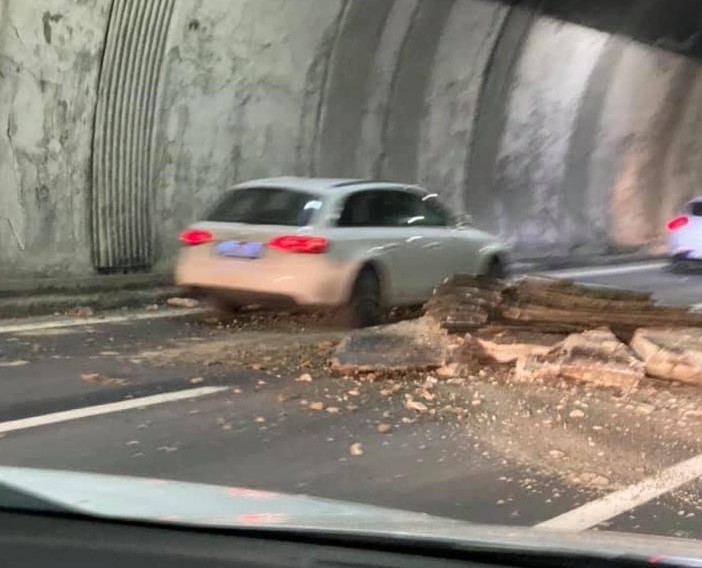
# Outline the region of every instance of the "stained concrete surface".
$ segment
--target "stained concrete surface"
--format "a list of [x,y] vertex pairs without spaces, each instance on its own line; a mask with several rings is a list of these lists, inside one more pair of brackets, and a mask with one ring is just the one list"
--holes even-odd
[[[664,221],[699,187],[700,41],[695,32],[702,7],[686,0],[630,0],[624,3],[535,0],[521,3],[480,0],[381,2],[326,0],[210,0],[160,0],[151,25],[164,30],[164,59],[141,59],[134,39],[121,34],[111,8],[118,1],[132,7],[137,0],[45,1],[5,1],[0,8],[0,153],[0,278],[92,274],[102,231],[117,222],[121,232],[109,241],[114,268],[167,271],[177,250],[177,231],[198,217],[227,186],[245,179],[282,174],[380,176],[422,183],[439,192],[455,208],[471,209],[479,226],[497,232],[515,247],[515,255],[593,253],[623,246],[646,247],[661,241]],[[142,94],[156,109],[148,121],[136,120],[120,98],[98,85],[123,72],[127,78],[152,63],[153,85]],[[89,215],[96,193],[95,168],[106,168],[99,179],[143,179],[110,192],[104,214],[135,219],[128,224]],[[94,161],[95,125],[114,124],[122,134],[103,150],[108,162]],[[127,61],[103,57],[106,37],[120,41],[136,55]],[[106,109],[109,120],[95,122],[97,108]]]

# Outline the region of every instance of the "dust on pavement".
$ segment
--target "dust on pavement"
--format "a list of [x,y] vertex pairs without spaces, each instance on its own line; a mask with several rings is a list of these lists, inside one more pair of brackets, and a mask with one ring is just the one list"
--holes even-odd
[[[468,370],[461,376],[441,377],[439,373],[419,372],[358,373],[338,376],[329,366],[330,354],[345,335],[343,330],[329,328],[312,317],[254,315],[223,325],[210,319],[203,322],[218,329],[216,334],[171,342],[162,349],[131,353],[122,356],[162,366],[199,366],[204,377],[211,371],[248,367],[266,374],[285,391],[277,399],[283,410],[288,403],[333,415],[355,412],[363,405],[372,404],[377,411],[374,426],[381,434],[424,421],[445,423],[454,432],[477,432],[483,450],[564,480],[568,485],[605,492],[635,482],[702,451],[702,395],[697,388],[674,384],[670,387],[647,379],[637,388],[627,392],[556,380],[528,384],[514,379],[509,369],[497,366]],[[362,454],[362,439],[360,445],[349,450],[352,456]]]

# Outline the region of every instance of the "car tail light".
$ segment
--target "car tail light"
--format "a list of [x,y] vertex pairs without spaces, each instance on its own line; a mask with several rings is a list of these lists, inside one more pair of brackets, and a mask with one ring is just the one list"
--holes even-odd
[[314,254],[319,254],[325,252],[329,245],[329,241],[325,238],[320,237],[289,235],[291,236],[282,236],[274,238],[268,242],[267,246],[272,249],[276,249],[281,251],[297,253]]
[[685,227],[689,224],[689,217],[685,215],[681,215],[672,219],[667,223],[667,227],[668,231],[675,231]]
[[190,246],[196,246],[205,244],[214,241],[214,236],[210,231],[198,229],[189,229],[182,232],[179,239],[181,243]]

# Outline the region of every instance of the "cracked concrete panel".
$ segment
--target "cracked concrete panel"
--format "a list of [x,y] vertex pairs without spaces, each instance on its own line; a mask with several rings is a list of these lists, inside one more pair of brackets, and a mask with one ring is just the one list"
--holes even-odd
[[[670,141],[670,128],[677,128],[676,111],[667,102],[684,65],[682,56],[630,42],[625,47],[613,76],[600,118],[598,142],[590,161],[590,186],[588,191],[602,207],[603,218],[611,244],[617,246],[631,247],[649,245],[659,230],[654,219],[660,206],[662,170]],[[675,126],[670,124],[672,118]]]
[[418,182],[442,195],[455,211],[465,210],[463,190],[465,186],[467,172],[465,168],[474,131],[475,114],[486,67],[508,10],[505,6],[482,0],[463,0],[455,4],[442,34],[433,68],[432,78],[425,106],[426,113],[421,132],[418,173]]
[[86,189],[89,183],[90,147],[96,87],[104,31],[110,4],[109,0],[96,0],[80,2],[39,0],[31,2],[4,1],[0,22],[0,137],[6,141],[0,145],[0,216],[0,279],[26,275],[47,275],[86,270],[90,263],[87,226]]
[[550,252],[567,252],[568,243],[563,242],[563,219],[570,213],[563,208],[564,187],[569,183],[564,177],[564,166],[576,117],[587,82],[607,40],[607,34],[591,29],[546,18],[539,18],[530,31],[516,72],[504,135],[498,159],[498,197],[503,214],[499,221],[500,231],[516,247],[531,253]]
[[178,245],[176,237],[179,230],[196,219],[230,186],[243,180],[291,173],[297,170],[300,122],[306,96],[306,77],[327,32],[341,9],[341,0],[310,0],[303,2],[288,0],[180,0],[176,6],[167,58],[162,113],[163,130],[159,135],[161,154],[157,186],[157,215],[161,246],[161,269],[168,267]]

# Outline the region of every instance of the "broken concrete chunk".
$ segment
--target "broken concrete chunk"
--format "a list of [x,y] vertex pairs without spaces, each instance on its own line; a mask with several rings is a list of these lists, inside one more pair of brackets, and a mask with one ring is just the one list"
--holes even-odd
[[566,335],[542,333],[525,330],[503,330],[487,328],[474,335],[474,339],[485,354],[496,362],[502,364],[514,363],[520,359],[535,355],[545,355],[557,344],[565,339]]
[[644,362],[646,372],[649,376],[660,379],[702,385],[702,329],[696,328],[664,329],[651,329],[643,328],[636,331],[631,342],[631,348]]
[[487,365],[502,364],[511,364],[535,355],[544,355],[550,352],[553,346],[564,340],[567,335],[535,332],[524,329],[508,329],[488,327],[465,336],[461,344],[452,351],[451,360],[459,364],[467,364],[474,363]]
[[361,443],[354,443],[349,447],[349,451],[350,455],[355,457],[362,456],[364,453],[363,447]]
[[650,325],[663,326],[702,326],[702,315],[689,313],[685,308],[666,307],[655,305],[650,294],[613,288],[579,284],[566,280],[528,276],[509,282],[491,282],[481,278],[458,275],[438,287],[425,307],[425,313],[453,333],[466,333],[489,325],[502,325],[552,333],[575,333],[604,326],[614,330],[620,336],[630,336],[637,328]]
[[396,371],[429,370],[439,368],[445,365],[447,356],[448,342],[446,333],[428,317],[415,320],[353,332],[340,343],[332,357],[332,367],[337,371],[345,373],[377,371]]
[[533,355],[519,361],[517,365],[517,377],[523,380],[551,380],[560,378],[588,382],[607,387],[616,387],[627,390],[636,386],[645,374],[643,364],[625,344],[618,340],[609,329],[598,329],[571,335],[544,355]]
[[179,308],[186,308],[190,309],[195,308],[199,306],[199,301],[195,299],[191,298],[176,297],[172,297],[167,300],[167,304],[172,307]]
[[80,306],[69,310],[67,313],[68,316],[79,318],[88,318],[94,316],[95,312],[93,308],[88,306]]

